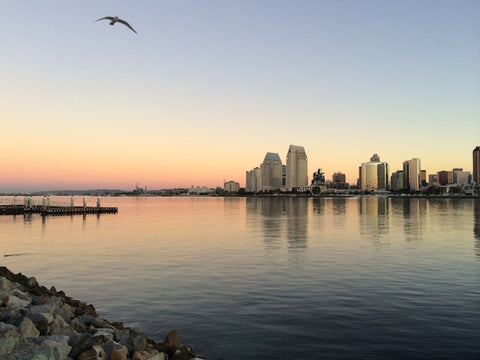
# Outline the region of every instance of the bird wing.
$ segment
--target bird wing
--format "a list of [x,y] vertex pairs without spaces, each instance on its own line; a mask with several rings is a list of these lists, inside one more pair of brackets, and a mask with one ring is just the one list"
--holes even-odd
[[115,17],[107,16],[105,17],[103,17],[96,20],[94,21],[105,20],[103,19],[113,20],[114,18]]
[[121,19],[120,19],[117,21],[125,25],[129,28],[134,32],[137,33],[129,23]]

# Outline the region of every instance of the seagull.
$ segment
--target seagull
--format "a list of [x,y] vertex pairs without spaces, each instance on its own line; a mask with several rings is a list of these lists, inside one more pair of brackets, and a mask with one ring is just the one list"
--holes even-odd
[[117,16],[113,17],[111,16],[107,16],[96,20],[94,21],[107,20],[111,20],[109,24],[112,25],[113,25],[117,22],[121,23],[125,25],[129,28],[134,32],[137,33],[129,23],[124,20],[121,19]]

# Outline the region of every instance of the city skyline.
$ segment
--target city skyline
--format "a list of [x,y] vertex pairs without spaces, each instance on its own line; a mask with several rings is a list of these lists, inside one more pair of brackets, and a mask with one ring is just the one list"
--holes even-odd
[[[92,0],[76,3],[48,0],[41,3],[7,2],[0,15],[4,53],[8,55],[0,58],[0,121],[3,136],[0,145],[0,192],[31,191],[55,189],[131,189],[138,183],[151,189],[189,187],[194,184],[216,187],[231,179],[245,186],[245,171],[258,165],[266,152],[278,152],[285,163],[287,144],[301,144],[308,155],[308,178],[320,167],[328,180],[337,171],[344,173],[349,184],[357,183],[359,165],[376,152],[389,164],[390,173],[402,169],[404,160],[418,158],[428,174],[457,167],[472,172],[472,149],[479,145],[480,123],[480,64],[479,1],[406,1],[401,3],[369,1],[302,1],[298,3],[275,1],[228,3],[217,1],[175,3],[164,1],[124,2],[120,4],[100,3]],[[106,15],[118,16],[131,24],[138,34],[123,26],[112,26],[95,20]]]

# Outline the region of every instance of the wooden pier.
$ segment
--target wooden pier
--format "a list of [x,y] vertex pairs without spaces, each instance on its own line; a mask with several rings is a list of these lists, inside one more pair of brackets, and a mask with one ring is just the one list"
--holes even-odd
[[42,205],[36,204],[35,205],[32,197],[25,197],[24,204],[16,204],[17,200],[15,197],[12,204],[0,205],[0,215],[15,215],[30,214],[53,215],[100,214],[107,213],[118,213],[118,207],[100,207],[100,197],[97,198],[97,206],[87,206],[86,197],[83,200],[83,206],[74,206],[74,200],[72,195],[70,204],[50,204],[50,200],[49,196],[45,196],[42,201]]

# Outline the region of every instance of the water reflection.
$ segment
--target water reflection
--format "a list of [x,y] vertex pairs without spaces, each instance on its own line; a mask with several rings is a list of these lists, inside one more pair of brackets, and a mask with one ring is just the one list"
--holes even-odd
[[474,219],[473,230],[475,241],[475,245],[476,255],[480,257],[480,200],[474,200]]
[[359,198],[358,207],[359,212],[360,230],[361,234],[365,235],[371,239],[375,244],[381,244],[386,240],[386,236],[389,232],[389,217],[390,199],[385,197],[363,197]]
[[262,227],[263,239],[266,249],[278,249],[282,247],[282,239],[286,239],[288,249],[303,249],[307,247],[308,239],[308,198],[287,198],[281,197],[277,198],[265,197],[250,197],[246,199],[247,220],[251,225],[256,223],[256,215],[260,215],[261,219],[259,225]]
[[286,213],[288,221],[287,222],[287,235],[288,247],[292,249],[305,248],[307,247],[308,230],[308,198],[302,198],[288,198]]

